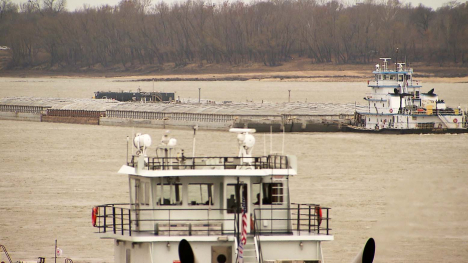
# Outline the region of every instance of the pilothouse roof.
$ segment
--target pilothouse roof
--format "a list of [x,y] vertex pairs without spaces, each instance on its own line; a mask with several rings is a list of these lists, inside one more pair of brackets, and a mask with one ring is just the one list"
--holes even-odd
[[[185,156],[184,151],[177,147],[177,139],[169,137],[169,131],[164,134],[159,145],[156,149],[156,156],[148,156],[148,149],[151,145],[151,137],[147,134],[137,134],[134,139],[134,145],[137,149],[136,155],[132,156],[131,160],[120,168],[119,173],[123,174],[136,175],[147,177],[200,177],[239,176],[260,177],[274,175],[283,176],[296,175],[297,171],[297,161],[295,156],[289,155],[271,154],[264,156],[252,156],[255,143],[255,139],[252,133],[255,133],[255,129],[231,129],[230,132],[237,133],[237,137],[239,154],[235,156],[195,157],[195,147],[191,156]],[[196,128],[194,128],[194,134],[196,134]],[[195,146],[195,135],[194,137],[194,148]]]

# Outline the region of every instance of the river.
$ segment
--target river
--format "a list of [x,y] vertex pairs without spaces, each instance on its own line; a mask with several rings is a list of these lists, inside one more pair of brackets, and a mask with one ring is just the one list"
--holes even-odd
[[[292,202],[317,203],[331,208],[331,227],[336,240],[324,244],[325,262],[350,262],[369,236],[377,242],[376,262],[462,262],[468,258],[468,178],[466,172],[468,165],[468,135],[389,135],[338,133],[292,133],[285,136],[285,152],[297,155],[299,162],[299,175],[290,180]],[[113,262],[113,243],[109,240],[99,240],[91,223],[91,208],[98,204],[128,202],[128,178],[116,173],[126,158],[126,137],[135,132],[149,133],[156,140],[164,131],[160,129],[116,127],[10,121],[0,121],[0,176],[0,243],[8,248],[13,260],[35,260],[38,256],[46,257],[48,263],[53,260],[55,238],[65,257],[71,258],[76,262]],[[291,101],[349,103],[360,102],[368,89],[364,83],[258,82],[155,82],[155,90],[174,91],[181,97],[198,98],[198,88],[201,88],[201,98],[217,100],[285,102],[291,89]],[[111,79],[68,79],[54,78],[40,79],[0,78],[0,96],[72,97],[81,98],[92,97],[94,90],[152,90],[152,83],[132,82],[116,82]],[[225,132],[199,131],[197,135],[197,154],[202,155],[235,155],[237,151],[235,135]],[[468,107],[468,84],[439,84],[425,83],[424,90],[434,89],[448,105]],[[192,131],[172,130],[172,136],[178,139],[178,145],[191,153]],[[253,153],[263,155],[263,134],[257,134],[257,143]],[[281,151],[282,135],[274,135],[273,151]]]

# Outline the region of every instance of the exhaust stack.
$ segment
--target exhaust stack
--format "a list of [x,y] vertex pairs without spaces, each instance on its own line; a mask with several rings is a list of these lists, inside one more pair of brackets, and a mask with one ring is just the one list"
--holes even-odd
[[355,258],[352,262],[353,263],[372,263],[374,258],[375,250],[375,242],[373,238],[369,238],[365,245],[363,250],[359,252]]

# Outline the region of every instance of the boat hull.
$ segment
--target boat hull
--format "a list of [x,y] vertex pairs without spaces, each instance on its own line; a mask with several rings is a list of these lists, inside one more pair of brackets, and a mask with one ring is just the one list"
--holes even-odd
[[446,128],[448,129],[439,129],[435,128],[429,129],[396,129],[392,128],[372,129],[368,129],[360,127],[352,126],[348,126],[343,129],[347,132],[369,133],[380,134],[459,134],[468,133],[468,129],[464,128],[452,129]]

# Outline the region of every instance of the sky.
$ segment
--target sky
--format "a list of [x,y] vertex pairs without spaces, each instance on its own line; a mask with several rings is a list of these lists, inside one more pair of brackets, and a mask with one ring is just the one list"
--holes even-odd
[[[108,4],[113,6],[119,3],[122,0],[67,0],[67,9],[70,11],[74,11],[75,9],[83,7],[83,3],[91,6],[98,6]],[[445,3],[449,2],[451,0],[400,0],[402,4],[410,3],[414,6],[418,6],[421,3],[426,6],[433,8],[434,10],[440,7]],[[12,0],[12,2],[17,3],[23,3],[28,1],[26,0]],[[184,1],[182,0],[165,0],[163,1],[169,3],[177,1]],[[224,2],[224,0],[213,0],[210,2]],[[153,0],[153,3],[161,2],[161,0]],[[463,0],[459,0],[459,2],[466,2]],[[245,2],[249,2],[249,0],[244,0]],[[230,0],[233,2],[236,0]]]

